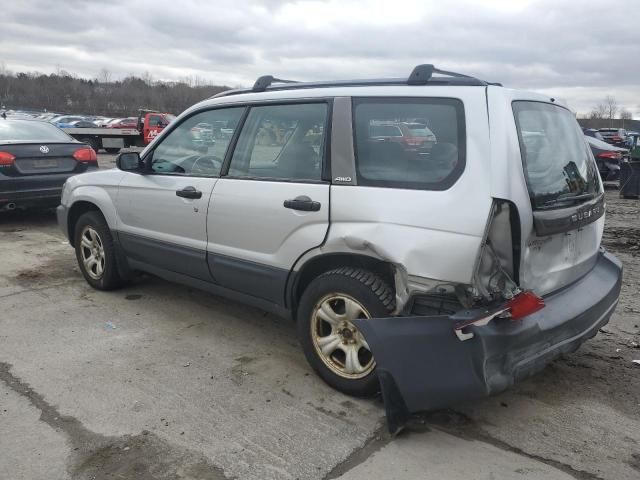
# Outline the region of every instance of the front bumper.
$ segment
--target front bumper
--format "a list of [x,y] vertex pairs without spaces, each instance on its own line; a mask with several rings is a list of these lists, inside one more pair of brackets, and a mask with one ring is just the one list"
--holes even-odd
[[616,257],[602,250],[594,268],[585,276],[571,285],[544,298],[546,304],[543,309],[518,321],[495,319],[485,326],[468,326],[468,331],[474,334],[472,339],[461,341],[454,332],[454,325],[459,319],[448,316],[397,317],[355,321],[376,358],[378,375],[385,404],[388,426],[391,432],[399,431],[411,413],[442,408],[502,391],[516,382],[541,370],[550,362],[561,354],[575,351],[583,342],[594,336],[603,325],[607,323],[616,306],[621,286],[622,266]]

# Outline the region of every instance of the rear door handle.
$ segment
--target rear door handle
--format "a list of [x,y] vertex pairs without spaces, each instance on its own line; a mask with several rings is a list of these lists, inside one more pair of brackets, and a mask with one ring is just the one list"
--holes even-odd
[[182,189],[183,190],[178,190],[176,191],[176,195],[183,198],[192,199],[198,199],[202,197],[202,192],[195,189],[195,187],[191,186],[187,186]]
[[319,211],[321,207],[320,202],[314,201],[309,197],[305,195],[301,195],[293,199],[285,200],[283,204],[285,208],[303,211]]

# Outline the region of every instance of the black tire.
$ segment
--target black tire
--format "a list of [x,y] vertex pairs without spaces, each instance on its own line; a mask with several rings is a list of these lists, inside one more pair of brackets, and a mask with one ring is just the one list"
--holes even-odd
[[110,154],[116,154],[120,152],[120,148],[105,148],[105,151]]
[[86,137],[78,139],[82,142],[88,145],[97,153],[100,147],[100,145],[99,140],[95,137]]
[[371,396],[379,391],[379,385],[375,368],[362,378],[344,378],[327,366],[316,349],[313,330],[315,328],[313,318],[319,303],[333,294],[342,294],[352,298],[365,308],[371,318],[390,316],[395,307],[395,296],[392,288],[378,276],[367,270],[350,267],[343,267],[322,274],[312,281],[305,290],[300,300],[297,313],[297,324],[298,336],[309,364],[324,381],[335,389],[352,396]]
[[[124,283],[118,271],[117,265],[116,252],[112,236],[109,228],[101,213],[96,211],[89,211],[80,216],[75,226],[74,235],[74,242],[78,264],[81,271],[86,281],[94,288],[100,290],[112,290],[121,286]],[[100,240],[102,246],[104,262],[104,266],[101,274],[98,279],[93,277],[87,269],[83,260],[83,247],[86,254],[89,250],[82,246],[82,237],[83,233],[88,226],[96,232]]]

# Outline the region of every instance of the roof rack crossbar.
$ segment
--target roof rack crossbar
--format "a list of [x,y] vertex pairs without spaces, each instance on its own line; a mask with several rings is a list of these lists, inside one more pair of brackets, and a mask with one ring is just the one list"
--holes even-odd
[[276,78],[271,75],[266,75],[258,78],[254,84],[252,88],[252,92],[262,92],[266,90],[270,86],[274,83],[281,83],[285,84],[294,83],[300,83],[293,80],[288,80]]
[[426,85],[432,78],[434,73],[457,78],[464,78],[474,80],[478,80],[474,77],[454,72],[437,69],[431,64],[422,64],[416,66],[411,73],[407,81],[407,85]]
[[[262,76],[258,78],[251,89],[240,89],[223,91],[213,96],[214,98],[251,92],[259,92],[281,90],[340,87],[399,85],[410,85],[414,86],[427,85],[448,85],[473,86],[502,85],[495,83],[486,82],[475,77],[454,72],[437,69],[431,64],[422,64],[415,67],[408,78],[367,79],[355,80],[308,82],[301,82],[276,78],[271,75]],[[441,75],[441,77],[434,77],[433,73]]]

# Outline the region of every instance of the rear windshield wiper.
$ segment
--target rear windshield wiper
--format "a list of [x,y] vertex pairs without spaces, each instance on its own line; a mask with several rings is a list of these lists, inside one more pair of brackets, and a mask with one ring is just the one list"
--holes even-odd
[[562,194],[555,198],[555,199],[544,202],[543,204],[538,206],[539,208],[543,208],[555,205],[559,203],[579,201],[582,200],[590,200],[596,198],[597,194],[593,193],[577,194],[566,193],[568,194]]

